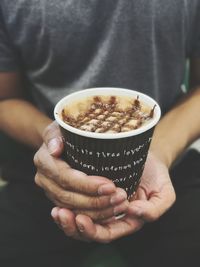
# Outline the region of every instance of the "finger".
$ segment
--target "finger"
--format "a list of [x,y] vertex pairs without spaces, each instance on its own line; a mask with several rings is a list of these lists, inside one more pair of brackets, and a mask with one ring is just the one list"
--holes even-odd
[[102,243],[108,243],[114,240],[119,238],[130,234],[135,232],[139,230],[143,225],[144,224],[142,220],[140,220],[132,218],[128,218],[124,217],[123,219],[119,220],[112,221],[111,223],[100,225],[102,224],[94,224],[92,220],[88,217],[83,215],[78,215],[76,218],[76,223],[78,228],[81,233],[82,237],[86,238],[86,239]]
[[[53,180],[59,180],[59,171],[55,161],[54,160],[54,159],[49,153],[45,144],[43,144],[34,156],[34,158],[33,160],[36,167],[38,171],[44,174],[48,177]],[[69,164],[68,166],[66,162],[65,164],[66,168],[69,168]]]
[[114,207],[109,207],[105,209],[101,210],[74,210],[75,214],[81,214],[89,216],[94,222],[99,222],[97,223],[104,222],[105,222],[105,220],[113,218],[114,216],[117,217],[118,215],[123,213],[124,214],[126,213],[128,208],[129,203],[127,200]]
[[144,189],[145,188],[139,187],[136,194],[137,197],[134,199],[147,200],[147,194]]
[[[128,209],[128,205],[129,205],[128,201],[126,199],[126,202],[122,203],[119,205],[113,208],[112,207],[110,208],[104,209],[100,211],[96,210],[74,210],[73,208],[73,213],[76,215],[81,214],[85,215],[91,218],[94,222],[103,223],[107,223],[122,217],[123,215],[124,217]],[[59,201],[54,199],[48,194],[46,194],[51,201],[61,209],[67,209],[67,205],[64,204]],[[56,217],[55,220],[57,219],[57,223],[59,223],[59,221]]]
[[61,230],[62,230],[61,226],[60,225],[60,221],[58,215],[58,211],[61,209],[58,207],[54,207],[51,212],[51,215],[54,221]]
[[96,209],[98,210],[112,206],[113,212],[114,215],[114,206],[126,200],[126,194],[123,189],[117,188],[117,189],[115,193],[109,196],[96,196],[84,195],[80,193],[76,192],[68,191],[64,189],[58,185],[53,181],[47,178],[41,174],[37,173],[35,179],[37,184],[44,189],[48,196],[53,202],[61,207],[69,208],[74,209]]
[[58,207],[54,207],[51,212],[51,216],[52,216],[55,222],[58,222],[58,214],[59,208]]
[[59,226],[65,234],[66,236],[71,237],[75,239],[85,241],[90,241],[86,238],[82,237],[82,236],[76,225],[75,218],[75,216],[72,211],[65,209],[58,209],[58,216],[57,218]]
[[147,200],[136,200],[131,202],[128,210],[128,214],[131,214],[139,217],[146,221],[150,221],[149,222],[157,220],[157,219],[171,207],[175,200],[175,193],[173,188],[171,184],[169,183],[163,187],[163,190],[159,192],[155,192],[151,194],[149,199]]
[[47,147],[50,154],[56,157],[60,156],[62,153],[64,147],[62,135],[59,127],[55,120],[54,122],[48,125],[45,129],[43,133],[43,140]]
[[[129,203],[126,198],[123,202],[123,199],[122,202],[116,203],[114,207],[110,206],[107,208],[100,210],[83,210],[85,209],[79,210],[73,210],[74,214],[83,214],[89,216],[92,220],[96,222],[107,223],[111,221],[112,220],[125,215],[128,209]],[[49,193],[45,192],[45,193],[50,200],[60,208],[68,208],[68,205],[65,204],[56,199]],[[53,214],[55,214],[56,210],[52,210]]]
[[75,217],[73,213],[68,210],[62,209],[61,207],[58,212],[58,220],[61,226],[63,231],[64,231],[67,236],[72,237],[78,237],[79,233],[75,222]]
[[98,176],[89,176],[82,172],[74,169],[70,168],[68,164],[60,159],[56,159],[50,156],[44,144],[35,155],[34,160],[35,165],[39,172],[51,179],[64,188],[75,191],[89,194],[94,195],[105,195],[110,194],[116,191],[116,188],[113,182],[106,178]]

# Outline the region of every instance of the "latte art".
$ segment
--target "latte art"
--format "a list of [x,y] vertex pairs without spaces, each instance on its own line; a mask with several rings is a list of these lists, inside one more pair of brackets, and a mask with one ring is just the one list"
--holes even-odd
[[111,96],[94,96],[70,105],[62,109],[61,116],[63,121],[67,124],[78,129],[85,131],[100,133],[116,133],[125,132],[137,129],[146,123],[153,118],[155,106],[151,108],[146,105],[139,100],[139,97],[131,99],[127,97]]

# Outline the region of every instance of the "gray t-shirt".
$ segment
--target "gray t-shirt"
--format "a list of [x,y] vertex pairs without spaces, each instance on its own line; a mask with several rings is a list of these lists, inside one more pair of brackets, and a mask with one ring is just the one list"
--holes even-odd
[[0,5],[0,71],[22,70],[28,82],[28,88],[39,107],[51,115],[54,104],[63,96],[73,91],[90,87],[112,86],[128,88],[138,90],[148,94],[155,98],[160,104],[163,111],[167,110],[181,94],[180,86],[183,81],[185,64],[185,58],[193,55],[200,56],[200,0],[195,0],[72,0],[1,0]]

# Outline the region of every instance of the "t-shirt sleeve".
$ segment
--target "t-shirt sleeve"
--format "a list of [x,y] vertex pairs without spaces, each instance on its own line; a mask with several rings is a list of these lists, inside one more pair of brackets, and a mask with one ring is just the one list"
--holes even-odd
[[0,10],[0,71],[15,71],[19,69],[19,62],[17,59],[17,54],[12,43],[9,38],[8,33],[7,33],[3,23],[3,20],[2,15]]

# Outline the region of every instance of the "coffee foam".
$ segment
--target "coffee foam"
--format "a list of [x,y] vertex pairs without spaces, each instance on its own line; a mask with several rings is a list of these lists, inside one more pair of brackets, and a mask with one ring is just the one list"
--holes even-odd
[[104,96],[93,96],[87,97],[81,100],[75,101],[69,104],[63,108],[61,115],[61,119],[66,123],[71,126],[84,131],[100,133],[116,133],[129,131],[137,129],[148,122],[153,116],[154,107],[152,108],[145,104],[140,101],[139,97],[135,98],[131,98],[127,96]]

